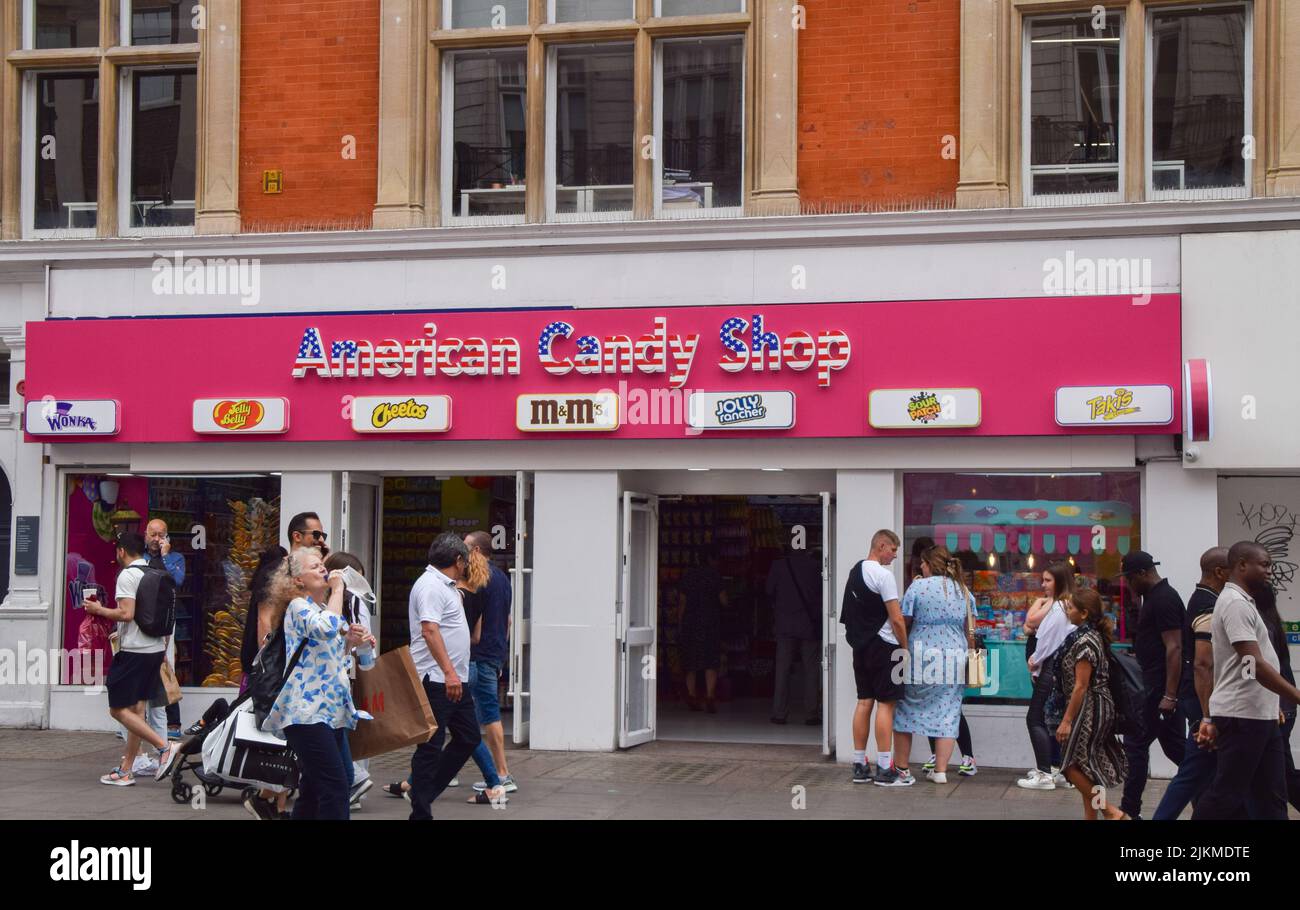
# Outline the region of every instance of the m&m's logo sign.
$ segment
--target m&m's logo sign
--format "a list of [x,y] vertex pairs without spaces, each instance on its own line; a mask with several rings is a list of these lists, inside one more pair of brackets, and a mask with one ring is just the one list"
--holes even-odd
[[258,400],[223,400],[214,407],[212,415],[213,421],[220,428],[233,431],[250,430],[261,424],[266,412],[264,405]]

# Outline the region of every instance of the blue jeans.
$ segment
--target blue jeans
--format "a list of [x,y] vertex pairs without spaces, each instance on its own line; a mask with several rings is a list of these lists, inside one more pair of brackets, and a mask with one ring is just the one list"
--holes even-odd
[[[480,726],[496,722],[500,719],[497,688],[499,672],[499,666],[489,661],[471,661],[468,676],[468,687],[473,694],[476,718]],[[490,789],[500,785],[500,778],[490,751],[485,742],[481,738],[472,755],[473,760],[483,774],[485,782]]]
[[349,816],[349,777],[352,762],[347,758],[346,729],[334,729],[323,723],[290,725],[284,728],[285,737],[298,759],[300,767],[299,795],[295,802],[292,815],[293,819],[347,820]]
[[1195,739],[1202,717],[1199,697],[1185,695],[1180,698],[1180,706],[1189,723],[1184,755],[1176,774],[1166,790],[1152,818],[1156,820],[1177,820],[1188,804],[1199,798],[1213,780],[1217,766],[1217,752],[1200,748]]

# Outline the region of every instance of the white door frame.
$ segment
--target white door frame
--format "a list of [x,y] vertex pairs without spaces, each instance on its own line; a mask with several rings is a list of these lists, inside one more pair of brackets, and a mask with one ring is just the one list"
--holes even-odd
[[822,501],[822,590],[823,604],[821,681],[822,685],[822,754],[829,757],[835,755],[835,654],[838,625],[835,584],[834,541],[835,499],[832,493],[824,492],[820,494]]
[[[658,563],[658,496],[624,491],[622,504],[620,577],[621,582],[617,616],[617,637],[619,645],[619,748],[627,748],[654,740],[656,736],[657,691],[656,652],[658,604],[657,591]],[[646,625],[631,625],[629,619],[632,608],[632,583],[635,571],[643,573],[643,593]],[[644,513],[647,526],[644,553],[632,553],[632,529],[636,513]],[[646,717],[644,726],[632,727],[631,698],[635,686],[644,691]],[[645,648],[650,658],[648,675],[644,658],[634,661],[635,653]]]
[[531,547],[528,507],[531,501],[532,473],[520,471],[516,473],[515,557],[512,572],[513,587],[510,638],[510,673],[508,697],[512,699],[513,737],[514,744],[527,744],[529,740],[531,699],[530,684],[531,608],[531,581],[532,569],[529,558]]

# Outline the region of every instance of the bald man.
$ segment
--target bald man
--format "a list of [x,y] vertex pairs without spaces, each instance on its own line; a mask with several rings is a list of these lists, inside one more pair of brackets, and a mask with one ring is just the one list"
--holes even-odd
[[[158,568],[167,571],[174,580],[178,594],[181,590],[186,576],[184,557],[171,551],[168,525],[164,520],[156,518],[148,522],[145,535],[146,549],[144,557],[152,568]],[[160,717],[165,711],[166,725],[166,736],[170,739],[179,739],[181,732],[180,708],[179,703],[150,709],[150,722],[156,731],[161,726]],[[167,640],[167,660],[175,666],[175,641],[169,636]]]
[[1229,577],[1227,547],[1215,547],[1205,551],[1200,560],[1201,579],[1187,603],[1186,616],[1183,632],[1183,673],[1180,681],[1179,704],[1189,723],[1188,735],[1183,760],[1153,816],[1155,820],[1176,820],[1189,803],[1195,803],[1214,777],[1218,757],[1214,751],[1200,748],[1197,739],[1202,719],[1208,716],[1210,696],[1213,690],[1214,672],[1211,626],[1215,604]]

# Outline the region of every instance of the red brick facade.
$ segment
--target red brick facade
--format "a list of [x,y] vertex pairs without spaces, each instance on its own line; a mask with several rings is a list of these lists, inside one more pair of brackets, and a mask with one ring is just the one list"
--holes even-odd
[[[379,47],[379,0],[279,0],[242,4],[240,111],[240,204],[244,230],[291,230],[300,228],[369,227],[377,190]],[[278,195],[264,195],[261,183],[264,169],[283,170],[285,191]],[[344,158],[344,136],[355,137],[355,158]]]
[[903,202],[949,201],[955,193],[959,170],[955,152],[944,158],[944,136],[957,137],[960,120],[960,0],[803,0],[807,13],[806,29],[799,36],[799,188],[804,210]]

